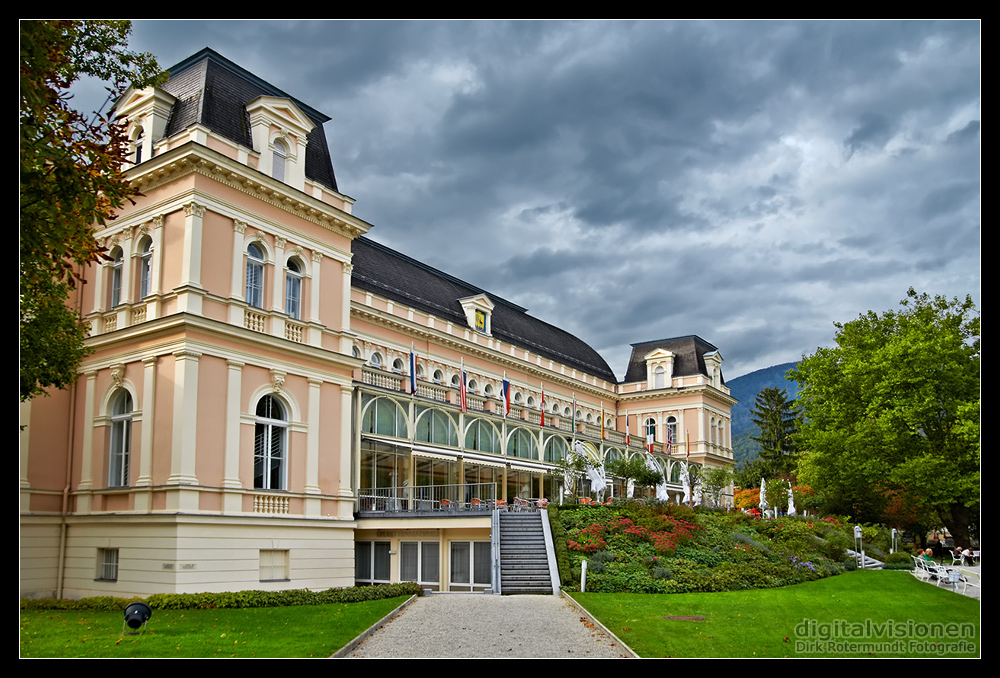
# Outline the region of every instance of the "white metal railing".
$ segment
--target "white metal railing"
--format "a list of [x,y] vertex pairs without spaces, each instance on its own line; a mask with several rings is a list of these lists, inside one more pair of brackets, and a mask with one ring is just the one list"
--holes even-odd
[[253,513],[266,514],[287,515],[289,512],[289,497],[281,495],[275,495],[260,494],[254,495],[253,504]]
[[470,483],[457,485],[438,485],[379,488],[363,488],[358,490],[357,509],[359,513],[373,512],[386,513],[425,513],[432,512],[436,514],[461,513],[488,513],[495,506],[496,490],[496,483]]

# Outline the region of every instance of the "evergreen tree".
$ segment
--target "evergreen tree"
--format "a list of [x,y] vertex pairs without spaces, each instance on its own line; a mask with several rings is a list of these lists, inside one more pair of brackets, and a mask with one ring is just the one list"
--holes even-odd
[[763,461],[765,474],[771,477],[788,474],[794,470],[794,460],[793,455],[795,451],[794,435],[797,428],[797,414],[784,389],[772,388],[765,388],[756,395],[754,406],[750,412],[752,420],[759,430],[759,436],[751,436],[761,447],[760,457]]

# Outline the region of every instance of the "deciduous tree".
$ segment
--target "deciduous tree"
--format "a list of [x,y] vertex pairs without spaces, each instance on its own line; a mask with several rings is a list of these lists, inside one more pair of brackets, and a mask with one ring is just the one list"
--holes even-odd
[[804,454],[799,466],[800,476],[826,498],[828,510],[849,514],[859,521],[885,521],[889,497],[900,497],[946,526],[961,543],[967,543],[979,504],[980,466],[979,414],[980,398],[980,315],[969,296],[963,300],[918,294],[911,288],[899,311],[870,312],[847,324],[837,324],[836,347],[819,349],[790,373],[802,386],[798,401],[804,417],[799,438]]
[[129,52],[126,42],[132,26],[129,21],[23,21],[20,25],[20,149],[21,153],[20,196],[20,395],[22,401],[43,393],[49,386],[64,387],[74,380],[79,362],[86,353],[83,341],[87,333],[77,312],[66,305],[73,288],[82,281],[78,268],[99,261],[104,251],[91,234],[93,228],[114,218],[117,210],[137,193],[121,172],[126,146],[123,126],[95,113],[90,119],[72,106],[71,85],[84,75],[105,80],[110,96],[119,97],[132,83],[140,88],[158,81],[161,73],[152,55]]

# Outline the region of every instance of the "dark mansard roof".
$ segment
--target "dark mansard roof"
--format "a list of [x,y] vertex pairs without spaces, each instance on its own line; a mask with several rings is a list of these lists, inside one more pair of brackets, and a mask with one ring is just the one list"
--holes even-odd
[[704,355],[719,351],[715,346],[696,335],[688,335],[680,337],[650,341],[632,344],[633,349],[623,383],[645,381],[647,377],[645,356],[657,349],[667,349],[675,355],[674,361],[673,376],[687,376],[699,374],[710,376],[705,364]]
[[591,347],[576,337],[556,327],[528,315],[525,309],[484,290],[417,261],[362,236],[353,242],[353,260],[352,285],[460,325],[467,326],[466,316],[459,299],[485,293],[495,305],[491,321],[492,336],[602,379],[616,383],[616,377],[603,358]]
[[329,117],[249,72],[210,49],[206,48],[169,69],[170,78],[162,89],[177,98],[168,121],[166,136],[174,135],[195,124],[201,124],[225,138],[258,152],[264,149],[253,149],[249,120],[246,105],[260,96],[288,98],[317,125],[307,136],[305,176],[339,192],[323,126]]

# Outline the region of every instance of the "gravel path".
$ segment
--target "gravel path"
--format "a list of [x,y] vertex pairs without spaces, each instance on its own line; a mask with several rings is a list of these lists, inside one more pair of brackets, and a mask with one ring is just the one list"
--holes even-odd
[[563,599],[552,596],[499,596],[480,594],[443,594],[420,597],[347,656],[353,658],[614,658],[630,656],[614,640],[584,620],[579,612]]

